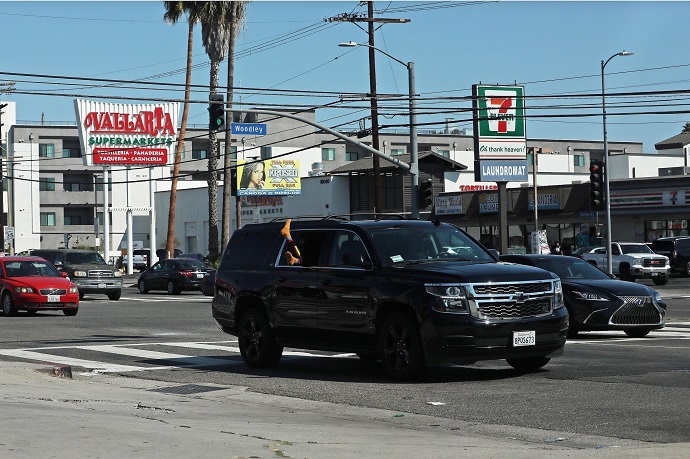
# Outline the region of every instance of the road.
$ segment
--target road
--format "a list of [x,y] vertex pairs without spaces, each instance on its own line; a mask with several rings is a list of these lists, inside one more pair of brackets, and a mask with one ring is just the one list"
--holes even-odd
[[[672,278],[668,285],[656,288],[668,299],[667,327],[638,340],[619,332],[584,333],[567,343],[565,356],[554,360],[538,373],[520,376],[503,361],[431,369],[424,380],[415,384],[392,383],[376,363],[364,363],[353,355],[287,350],[279,366],[271,370],[252,370],[242,363],[235,338],[220,332],[210,315],[210,298],[194,292],[172,297],[161,292],[142,295],[134,288],[126,288],[120,301],[110,301],[104,296],[85,297],[75,318],[51,311],[33,316],[0,317],[2,331],[0,359],[71,365],[75,373],[113,373],[136,378],[197,385],[212,384],[247,387],[252,392],[427,415],[469,423],[478,431],[506,439],[515,427],[663,443],[684,442],[690,437],[690,412],[687,408],[690,386],[690,279]],[[544,438],[544,441],[567,441],[567,437]]]

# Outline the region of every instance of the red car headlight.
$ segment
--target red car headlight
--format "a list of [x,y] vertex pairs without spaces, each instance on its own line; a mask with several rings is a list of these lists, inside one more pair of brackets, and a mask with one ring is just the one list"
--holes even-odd
[[26,286],[15,286],[14,289],[16,293],[36,293],[34,289],[30,287]]

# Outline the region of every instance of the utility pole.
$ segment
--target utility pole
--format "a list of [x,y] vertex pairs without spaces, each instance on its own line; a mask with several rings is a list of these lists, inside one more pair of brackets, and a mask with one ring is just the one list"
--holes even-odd
[[[325,19],[328,22],[354,22],[352,23],[364,22],[368,23],[369,64],[370,74],[370,93],[372,145],[372,149],[379,150],[379,136],[378,113],[375,60],[375,23],[406,23],[411,21],[408,19],[396,19],[374,18],[374,1],[367,1],[368,9],[367,16],[365,17],[344,14],[339,16]],[[372,155],[373,165],[374,205],[374,213],[380,213],[384,212],[382,182],[380,171],[380,160],[378,156]],[[412,200],[417,197],[411,196]]]

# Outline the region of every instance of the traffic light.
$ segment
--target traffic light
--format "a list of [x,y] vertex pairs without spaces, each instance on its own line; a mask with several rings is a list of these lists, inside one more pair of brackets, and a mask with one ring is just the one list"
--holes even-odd
[[603,210],[605,197],[604,192],[604,173],[605,173],[602,161],[598,160],[592,160],[590,163],[590,209],[595,211]]
[[208,110],[209,110],[209,131],[219,131],[225,128],[225,119],[224,98],[222,94],[210,94],[210,98]]
[[433,203],[433,184],[431,179],[428,179],[419,184],[419,195],[420,209],[427,209],[431,207]]

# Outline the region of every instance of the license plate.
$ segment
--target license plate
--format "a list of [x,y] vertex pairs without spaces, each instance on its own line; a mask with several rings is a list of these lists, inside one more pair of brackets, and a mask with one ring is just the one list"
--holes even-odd
[[513,333],[513,346],[515,347],[528,346],[532,346],[536,344],[536,335],[535,331],[517,331]]
[[104,289],[108,286],[104,283],[99,283],[98,286],[99,289]]
[[60,302],[60,295],[48,295],[48,302],[54,303],[55,302]]
[[196,277],[199,278],[203,278],[204,276],[204,274],[196,274]]

